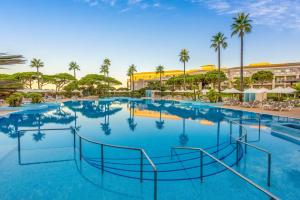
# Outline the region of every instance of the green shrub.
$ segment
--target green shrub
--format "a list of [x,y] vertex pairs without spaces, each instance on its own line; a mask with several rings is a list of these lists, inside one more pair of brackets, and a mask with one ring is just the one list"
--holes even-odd
[[7,99],[6,97],[6,102],[10,105],[8,106],[15,107],[21,106],[23,98],[23,94],[19,93],[15,93],[11,94]]
[[210,90],[207,94],[207,96],[210,102],[213,103],[217,102],[219,97],[218,91],[217,93],[215,90]]
[[27,96],[30,98],[31,98],[31,103],[39,103],[43,102],[43,98],[42,94],[36,93],[31,93]]

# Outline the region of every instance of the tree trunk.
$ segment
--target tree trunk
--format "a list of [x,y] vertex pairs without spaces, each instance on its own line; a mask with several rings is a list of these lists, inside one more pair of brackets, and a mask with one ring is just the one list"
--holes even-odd
[[76,80],[76,70],[74,68],[74,77]]
[[37,77],[38,85],[38,89],[40,89],[40,81],[39,72],[39,68],[37,66]]
[[184,61],[184,90],[186,90],[186,77],[185,70],[186,70],[185,67],[186,69],[185,63]]
[[218,101],[222,100],[221,99],[221,95],[220,97],[221,92],[221,88],[220,75],[221,62],[220,51],[220,44],[218,47],[218,92],[219,94]]
[[243,99],[244,84],[243,75],[243,34],[241,34],[241,52],[240,63],[241,61],[240,66],[240,87],[241,91],[240,96],[240,100],[242,103]]
[[131,92],[131,74],[129,77],[129,89]]
[[110,87],[109,79],[108,77],[109,77],[109,73],[106,74],[107,77],[108,79],[107,79],[108,83],[107,81],[108,89],[109,91]]
[[160,91],[162,91],[162,81],[161,72],[160,75]]
[[132,80],[133,92],[135,90],[134,79],[134,74],[132,74]]

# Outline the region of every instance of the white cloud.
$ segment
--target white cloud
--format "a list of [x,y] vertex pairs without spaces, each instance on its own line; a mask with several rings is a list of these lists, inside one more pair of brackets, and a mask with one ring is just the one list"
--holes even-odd
[[194,3],[207,6],[207,8],[213,10],[219,14],[223,15],[234,14],[240,12],[245,12],[250,13],[251,18],[253,19],[254,23],[259,24],[280,27],[291,28],[300,30],[300,0],[190,0],[191,3]]

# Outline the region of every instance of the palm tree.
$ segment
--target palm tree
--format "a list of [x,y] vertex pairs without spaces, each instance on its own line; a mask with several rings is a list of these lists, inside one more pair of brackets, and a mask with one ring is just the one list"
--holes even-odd
[[132,65],[129,66],[127,74],[130,78],[130,89],[134,91],[134,82],[133,77],[134,79],[134,73],[137,72],[136,67],[136,66],[132,64]]
[[[107,58],[105,58],[102,65],[101,64],[100,73],[103,73],[105,77],[106,76],[108,78],[109,74],[109,68],[111,64],[111,61]],[[109,88],[109,78],[108,80],[107,78],[108,90]]]
[[74,76],[76,80],[76,70],[80,70],[80,67],[76,62],[72,61],[71,63],[70,61],[69,67],[69,71],[73,70]]
[[220,98],[221,87],[220,80],[220,76],[221,60],[221,48],[225,49],[228,45],[226,41],[227,38],[225,37],[223,33],[220,32],[218,33],[212,37],[211,43],[211,48],[214,48],[217,53],[218,51],[218,82],[219,98]]
[[164,74],[164,66],[160,65],[156,67],[156,73],[160,75],[160,91],[162,91],[162,74]]
[[[5,65],[23,64],[24,64],[26,60],[24,58],[22,55],[9,55],[5,53],[0,53],[0,66]],[[0,69],[4,69],[6,68],[0,67]]]
[[[243,53],[244,39],[244,35],[251,32],[252,28],[251,24],[252,20],[249,19],[249,14],[242,13],[238,13],[237,17],[234,17],[233,19],[234,21],[232,25],[231,26],[232,33],[231,36],[238,35],[238,37],[240,37],[241,46],[240,59],[240,89],[243,93],[244,88],[243,77],[243,57],[244,51]],[[243,96],[241,92],[240,97],[241,102],[242,100]]]
[[40,89],[40,75],[39,68],[44,67],[44,63],[39,59],[33,58],[31,61],[31,62],[30,66],[33,67],[35,67],[37,70],[37,75],[38,77],[37,76],[38,84],[38,89]]
[[184,90],[186,90],[186,72],[185,74],[186,70],[186,62],[190,61],[188,60],[190,59],[188,50],[184,49],[182,49],[179,56],[180,58],[180,63],[181,61],[184,65]]

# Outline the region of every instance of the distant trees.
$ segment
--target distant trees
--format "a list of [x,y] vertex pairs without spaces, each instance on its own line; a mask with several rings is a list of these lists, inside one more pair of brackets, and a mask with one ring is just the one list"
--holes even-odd
[[270,71],[266,71],[262,70],[263,71],[259,71],[253,74],[251,78],[253,82],[260,83],[263,87],[264,83],[269,82],[271,82],[273,79],[274,74]]
[[0,93],[6,93],[10,91],[14,91],[18,89],[22,89],[23,88],[23,84],[19,81],[14,78],[13,75],[4,74],[0,74]]
[[[201,83],[202,87],[208,84],[212,84],[214,89],[219,80],[218,75],[218,70],[213,70],[204,74],[190,75],[186,75],[186,82],[187,86],[191,89],[200,89],[200,85]],[[176,88],[181,88],[181,87],[184,82],[184,76],[182,75],[178,76],[176,76],[169,78],[166,82],[166,86],[167,84],[170,88],[171,86],[174,91],[176,86]],[[227,78],[224,72],[222,70],[220,73],[220,82],[223,82],[228,79]]]
[[82,88],[82,89],[91,94],[97,94],[101,93],[100,89],[101,90],[106,87],[108,81],[113,86],[119,85],[123,84],[121,82],[111,77],[107,77],[103,75],[95,74],[88,74],[80,79],[78,82],[78,87]]
[[[245,77],[243,80],[243,88],[247,88],[251,87],[252,83],[252,81],[251,77]],[[234,87],[235,88],[239,90],[241,90],[240,88],[241,84],[240,79],[241,81],[240,77],[235,78],[232,82]]]
[[33,82],[37,79],[37,73],[35,72],[19,72],[12,75],[12,76],[14,79],[19,81],[25,88],[29,88],[32,89]]
[[186,90],[186,64],[189,60],[190,58],[188,50],[184,49],[182,49],[179,55],[180,59],[179,58],[180,62],[182,62],[184,66],[183,83],[184,90]]
[[212,84],[214,89],[215,89],[215,85],[220,81],[220,83],[225,81],[226,79],[227,81],[227,78],[224,72],[222,71],[219,72],[218,70],[214,70],[207,72],[205,75],[205,80],[208,84]]
[[56,88],[56,92],[60,91],[65,85],[72,81],[76,80],[73,76],[67,73],[61,73],[54,75],[52,77],[48,77],[51,79],[49,81],[53,84],[54,84]]

